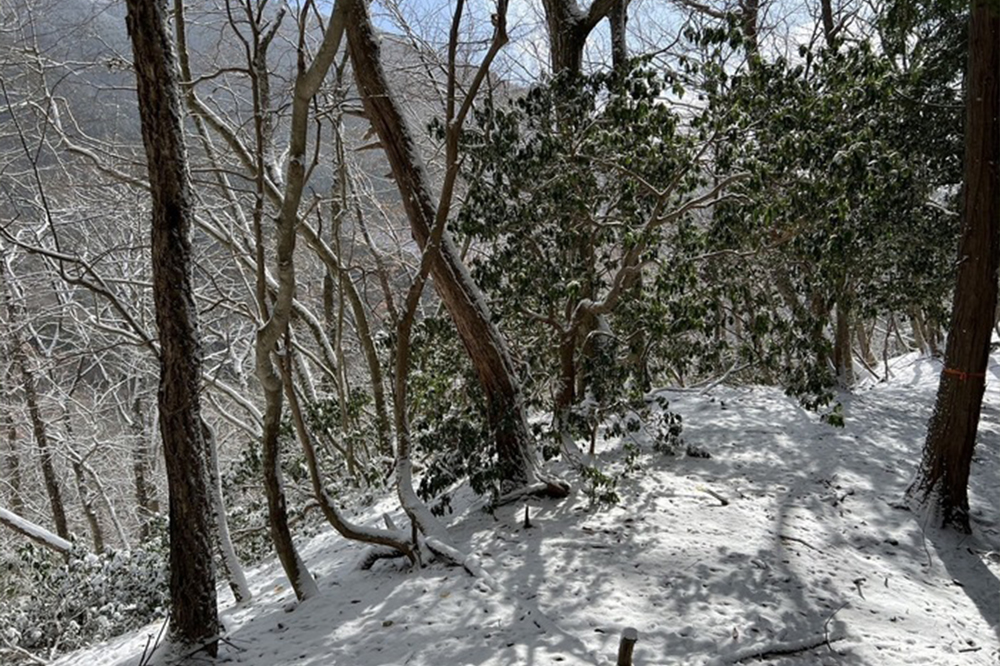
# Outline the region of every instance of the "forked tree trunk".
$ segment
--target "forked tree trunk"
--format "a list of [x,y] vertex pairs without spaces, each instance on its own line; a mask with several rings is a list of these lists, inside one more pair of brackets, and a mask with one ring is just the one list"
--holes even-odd
[[[533,440],[529,432],[520,386],[506,343],[491,318],[482,294],[461,261],[459,252],[447,234],[440,249],[439,259],[432,264],[431,271],[436,289],[455,323],[458,333],[475,368],[486,399],[489,422],[494,434],[500,469],[502,491],[528,485],[539,479]],[[421,249],[425,247],[436,215],[431,186],[419,161],[416,144],[396,99],[391,92],[381,64],[380,48],[364,0],[340,0],[346,11],[346,31],[352,65],[367,116],[376,131],[389,162],[409,220],[412,234]],[[562,484],[550,483],[547,488],[552,495],[563,496],[568,491]]]
[[968,483],[985,385],[994,312],[997,302],[997,271],[1000,258],[1000,63],[1000,7],[990,0],[979,0],[973,6],[970,22],[966,103],[964,217],[957,282],[945,355],[945,367],[940,380],[935,407],[930,420],[921,463],[909,493],[936,513],[945,524],[969,533]]
[[183,648],[201,648],[215,657],[219,630],[212,545],[213,517],[209,488],[210,480],[206,463],[209,453],[201,426],[200,390],[202,362],[197,313],[193,295],[190,233],[194,215],[178,97],[177,64],[168,27],[165,0],[127,0],[127,25],[133,48],[139,109],[152,199],[152,246],[153,292],[160,345],[159,422],[164,449],[169,496],[170,574],[170,643]]

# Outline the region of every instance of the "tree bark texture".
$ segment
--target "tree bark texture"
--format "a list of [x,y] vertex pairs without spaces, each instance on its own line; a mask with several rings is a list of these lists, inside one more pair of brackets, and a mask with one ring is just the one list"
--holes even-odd
[[1000,258],[1000,109],[1000,10],[995,2],[980,0],[973,5],[970,22],[965,149],[964,217],[957,282],[945,355],[945,363],[924,447],[923,457],[910,493],[924,503],[931,502],[944,524],[969,533],[968,482],[984,391],[997,290],[997,271]]
[[626,69],[628,62],[627,33],[627,0],[618,0],[609,13],[609,19],[611,31],[612,53],[612,67],[617,72],[622,72]]
[[[446,233],[442,241],[439,257],[432,265],[431,272],[437,290],[452,318],[470,359],[475,367],[487,401],[488,418],[494,433],[500,467],[501,485],[506,489],[531,483],[537,479],[537,463],[516,372],[505,341],[492,321],[482,294],[462,263],[458,250]],[[352,65],[367,116],[375,129],[390,163],[411,227],[412,234],[421,249],[426,246],[436,214],[429,181],[419,160],[416,145],[402,112],[391,92],[381,64],[380,47],[363,0],[341,0],[346,10],[346,30]],[[564,494],[553,485],[551,489],[554,494]]]
[[625,36],[625,14],[627,7],[627,0],[594,0],[589,9],[585,11],[580,8],[575,0],[543,0],[550,45],[550,61],[553,75],[566,71],[579,74],[582,70],[583,52],[589,34],[602,19],[610,14],[616,14],[612,21],[613,57],[627,55],[624,48]]
[[194,216],[191,189],[179,107],[177,63],[167,23],[165,0],[127,0],[127,25],[133,48],[139,109],[152,199],[152,259],[154,300],[161,352],[158,398],[160,430],[164,448],[169,496],[170,573],[170,641],[179,646],[202,647],[213,656],[217,653],[218,618],[212,540],[214,526],[207,463],[209,453],[201,425],[200,388],[202,363],[196,307],[193,299],[190,232]]

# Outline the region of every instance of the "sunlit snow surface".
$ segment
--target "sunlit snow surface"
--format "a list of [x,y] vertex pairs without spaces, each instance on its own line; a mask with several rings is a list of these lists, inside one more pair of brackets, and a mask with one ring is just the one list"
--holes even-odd
[[[594,511],[580,492],[565,501],[531,501],[532,529],[523,528],[524,504],[506,507],[491,517],[460,492],[450,532],[458,546],[477,553],[502,590],[494,592],[460,569],[434,565],[418,571],[390,561],[364,572],[355,568],[363,549],[328,531],[302,547],[303,556],[317,577],[322,596],[297,606],[277,563],[248,572],[255,599],[249,608],[235,608],[227,591],[219,603],[227,627],[219,663],[270,666],[286,664],[456,666],[613,664],[622,628],[638,628],[635,665],[758,663],[776,665],[995,665],[1000,662],[1000,461],[1000,364],[992,358],[971,487],[975,535],[965,538],[938,531],[901,506],[902,496],[914,473],[941,364],[912,355],[893,360],[889,383],[874,382],[843,399],[848,424],[842,430],[825,425],[776,389],[716,387],[711,394],[668,392],[672,409],[684,415],[684,441],[711,452],[712,459],[664,457],[646,450],[640,470],[620,485],[621,505]],[[60,660],[60,666],[135,666],[153,627]],[[601,461],[613,469],[619,456],[619,441],[599,443]],[[391,503],[388,499],[367,514],[371,525]],[[725,507],[707,489],[730,500]]]

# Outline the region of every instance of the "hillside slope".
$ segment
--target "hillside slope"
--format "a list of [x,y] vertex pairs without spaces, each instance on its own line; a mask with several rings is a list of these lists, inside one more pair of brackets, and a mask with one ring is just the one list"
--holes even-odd
[[[293,596],[275,563],[252,571],[251,583],[257,596],[249,608],[233,608],[230,597],[222,603],[227,632],[221,662],[263,666],[283,664],[375,666],[613,664],[622,628],[638,628],[635,665],[751,663],[758,656],[773,665],[811,664],[964,666],[996,664],[1000,655],[1000,408],[1000,362],[992,360],[971,490],[976,534],[968,539],[935,530],[899,504],[915,467],[941,364],[912,355],[893,360],[891,379],[845,397],[846,428],[830,427],[773,388],[717,388],[711,394],[668,392],[672,408],[684,416],[686,442],[711,453],[711,459],[666,457],[643,448],[640,469],[619,484],[620,505],[594,510],[580,491],[564,502],[532,503],[532,528],[523,528],[524,505],[506,507],[492,517],[471,503],[453,519],[452,532],[457,543],[477,553],[496,584],[494,589],[459,569],[436,565],[415,572],[390,561],[365,572],[355,568],[362,550],[327,531],[305,547],[302,554],[318,575],[323,596],[293,608]],[[138,663],[147,640],[159,627],[148,629],[60,660],[58,665],[131,666]],[[601,457],[613,470],[620,456],[619,442],[603,442]]]

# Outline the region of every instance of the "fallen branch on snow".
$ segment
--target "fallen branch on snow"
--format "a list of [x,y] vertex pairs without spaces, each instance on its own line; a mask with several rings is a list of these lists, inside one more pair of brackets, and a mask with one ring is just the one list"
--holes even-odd
[[790,655],[804,652],[842,640],[847,637],[842,633],[836,636],[829,637],[825,635],[821,635],[795,640],[787,641],[769,645],[756,645],[738,650],[728,655],[717,657],[709,662],[710,666],[723,666],[740,663],[753,659],[768,659],[773,657]]

